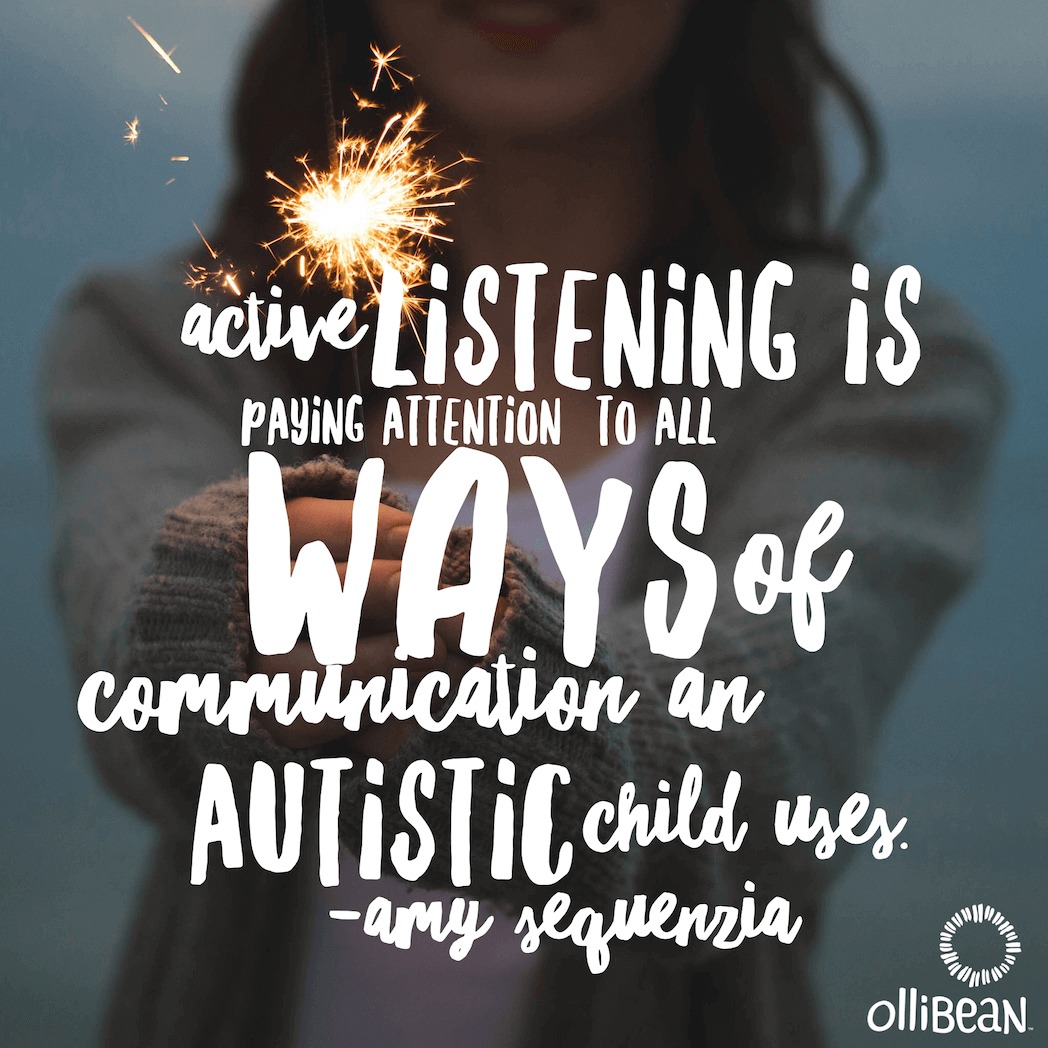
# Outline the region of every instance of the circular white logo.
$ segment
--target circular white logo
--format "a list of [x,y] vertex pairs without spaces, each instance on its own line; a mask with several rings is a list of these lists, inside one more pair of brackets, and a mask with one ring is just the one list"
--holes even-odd
[[[1011,970],[1021,949],[1021,944],[1012,924],[996,909],[987,905],[979,904],[962,908],[947,920],[940,935],[940,955],[950,974],[972,988],[998,981]],[[955,932],[967,925],[988,925],[996,929],[1002,939],[1003,955],[998,962],[989,966],[978,967],[964,962],[954,945]]]

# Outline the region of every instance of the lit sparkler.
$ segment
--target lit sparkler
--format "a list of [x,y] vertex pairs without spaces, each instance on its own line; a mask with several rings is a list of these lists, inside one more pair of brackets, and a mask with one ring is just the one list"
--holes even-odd
[[[327,168],[312,165],[307,155],[297,158],[304,175],[297,186],[268,171],[265,176],[286,191],[271,201],[286,225],[282,235],[263,245],[277,261],[269,277],[281,268],[293,266],[304,283],[311,285],[320,273],[332,287],[351,298],[359,287],[367,288],[367,304],[377,304],[383,270],[397,271],[405,286],[404,309],[408,322],[423,304],[410,293],[423,282],[427,267],[426,247],[432,242],[451,240],[438,231],[444,224],[437,211],[454,203],[451,197],[467,184],[468,179],[456,179],[447,172],[472,158],[464,156],[441,167],[424,150],[429,140],[422,126],[425,105],[419,103],[409,112],[390,116],[377,140],[347,134],[347,121],[343,118],[340,132],[329,112],[331,158]],[[240,274],[230,262],[223,260],[218,270],[191,263],[187,269],[187,285],[210,292],[225,287],[239,295]],[[399,48],[384,53],[373,44],[374,87],[384,73],[395,88],[398,77],[407,82],[412,77],[393,67]],[[381,109],[379,103],[353,92],[359,109]],[[196,229],[213,261],[220,256]]]
[[123,134],[122,139],[133,147],[135,146],[140,135],[139,118],[135,117],[130,121],[125,121],[126,132]]
[[[320,271],[334,288],[349,298],[362,283],[368,285],[368,304],[378,304],[381,279],[386,269],[397,273],[403,282],[402,314],[420,339],[412,315],[422,309],[422,301],[411,294],[423,281],[427,266],[425,249],[431,241],[451,239],[436,231],[444,225],[436,210],[454,204],[450,197],[467,184],[467,179],[456,180],[447,172],[458,164],[472,162],[466,155],[443,167],[425,153],[427,141],[422,126],[425,105],[391,116],[376,140],[346,135],[347,120],[343,117],[340,136],[335,118],[322,5],[313,8],[320,60],[325,74],[327,119],[330,155],[327,169],[311,166],[308,155],[297,158],[305,174],[297,187],[268,170],[265,175],[287,192],[270,201],[286,225],[283,235],[263,245],[276,258],[275,270],[294,264],[302,281],[310,285]],[[227,262],[216,270],[192,262],[187,269],[187,285],[208,292],[223,286],[240,297],[240,274]],[[384,73],[394,90],[413,77],[394,67],[399,47],[385,53],[372,44],[374,70],[373,91]],[[359,109],[382,108],[353,91]],[[218,253],[193,223],[213,262],[218,260]],[[355,388],[361,392],[358,357],[352,356]],[[368,456],[366,430],[363,436],[364,456]]]
[[154,50],[168,65],[176,74],[180,74],[181,70],[171,58],[174,48],[169,51],[165,51],[155,38],[130,16],[128,16],[128,20],[150,45]]
[[425,245],[430,241],[451,239],[436,232],[444,224],[436,209],[453,205],[449,197],[464,186],[467,180],[454,181],[447,173],[450,168],[469,160],[466,156],[443,168],[423,153],[427,139],[419,138],[424,107],[421,103],[407,115],[392,115],[376,141],[346,136],[345,121],[330,170],[312,168],[307,157],[298,158],[305,176],[298,188],[267,172],[288,193],[272,201],[285,222],[286,232],[265,247],[271,249],[285,243],[290,250],[278,259],[278,269],[295,259],[308,284],[321,271],[331,284],[349,297],[362,281],[370,287],[370,302],[376,302],[383,269],[392,269],[400,275],[409,293],[404,304],[410,309],[420,304],[410,296],[410,290],[422,282],[426,268]]

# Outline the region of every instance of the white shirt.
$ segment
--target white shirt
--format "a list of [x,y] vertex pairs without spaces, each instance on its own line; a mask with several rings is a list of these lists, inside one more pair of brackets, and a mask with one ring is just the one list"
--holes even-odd
[[[327,916],[334,909],[365,911],[370,900],[383,895],[394,906],[441,900],[447,906],[457,893],[414,889],[391,875],[372,882],[359,879],[355,857],[342,849],[340,886],[319,889],[296,1048],[398,1048],[424,1044],[428,1048],[501,1048],[515,1043],[529,986],[538,964],[537,954],[523,954],[514,930],[516,920],[483,903],[480,920],[492,915],[495,923],[460,962],[448,956],[450,939],[441,944],[416,930],[410,949],[402,950],[365,934],[360,921],[344,922]],[[641,436],[634,444],[613,448],[585,469],[563,478],[585,541],[588,536],[604,480],[613,477],[629,482],[641,473],[642,457],[652,443]],[[510,542],[534,554],[541,571],[553,580],[561,578],[529,489],[511,490],[508,505]],[[614,602],[620,594],[627,558],[627,542],[619,540],[605,566],[600,585],[602,601]],[[423,485],[387,479],[387,484],[404,492],[414,505]],[[467,504],[459,521],[468,523],[471,510]],[[630,514],[638,509],[635,496]]]

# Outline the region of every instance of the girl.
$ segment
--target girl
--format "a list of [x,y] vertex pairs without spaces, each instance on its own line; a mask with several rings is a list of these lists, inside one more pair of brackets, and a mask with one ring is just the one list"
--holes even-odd
[[[283,725],[261,717],[246,739],[188,717],[177,735],[112,730],[89,737],[102,775],[118,794],[158,824],[161,839],[109,1012],[104,1044],[119,1045],[815,1045],[819,1040],[806,968],[827,867],[807,845],[779,845],[770,824],[776,801],[806,795],[833,812],[860,786],[880,719],[932,626],[973,570],[980,494],[1001,411],[1000,383],[980,341],[952,305],[925,288],[905,315],[920,339],[921,363],[905,383],[844,381],[851,297],[869,302],[871,346],[897,332],[881,312],[885,281],[874,273],[866,292],[847,237],[829,228],[816,105],[828,89],[843,97],[873,149],[866,109],[826,54],[805,0],[742,0],[713,6],[678,0],[390,0],[317,5],[281,0],[246,60],[236,118],[238,175],[213,241],[249,269],[258,244],[280,234],[263,171],[294,179],[296,155],[324,156],[328,85],[339,109],[369,85],[368,43],[398,44],[441,132],[434,149],[481,159],[454,214],[450,300],[473,268],[542,261],[535,324],[535,398],[562,399],[562,440],[540,451],[564,478],[580,521],[592,520],[604,478],[628,480],[641,509],[663,463],[682,460],[700,469],[708,495],[704,527],[677,531],[713,560],[722,592],[698,654],[687,661],[652,654],[643,623],[647,582],[671,579],[670,608],[684,594],[679,569],[651,539],[644,511],[634,513],[603,576],[596,655],[583,670],[563,657],[563,595],[512,443],[489,449],[510,472],[510,546],[486,666],[501,656],[535,666],[540,689],[558,678],[622,679],[640,700],[624,723],[559,732],[537,721],[511,737],[464,720],[435,735],[395,722],[348,733],[340,722]],[[80,677],[100,667],[162,679],[216,671],[226,679],[316,667],[307,637],[285,655],[260,656],[252,647],[246,607],[246,453],[239,436],[242,401],[355,391],[323,349],[305,366],[206,357],[177,344],[189,301],[177,267],[167,261],[151,273],[94,278],[81,289],[53,336],[46,372],[46,411],[60,479],[58,588]],[[491,822],[478,819],[469,891],[453,890],[448,845],[450,777],[439,777],[426,813],[437,839],[422,898],[490,900],[497,920],[473,968],[424,949],[402,954],[327,918],[327,910],[400,888],[347,877],[338,894],[320,895],[305,858],[285,876],[211,863],[205,884],[191,886],[189,860],[202,769],[217,761],[230,771],[244,813],[252,767],[338,754],[382,759],[387,800],[410,762],[479,755],[473,810],[494,810],[500,757],[513,759],[518,789],[543,764],[570,768],[571,786],[556,792],[554,830],[575,852],[563,889],[577,909],[670,890],[686,905],[784,897],[804,924],[793,944],[759,936],[732,950],[638,939],[614,946],[611,968],[593,976],[575,946],[523,955],[512,936],[513,914],[551,894],[516,870],[508,881],[490,875]],[[639,439],[614,451],[597,441],[599,396],[606,394],[595,340],[576,353],[582,389],[554,381],[555,291],[569,269],[596,275],[578,286],[575,326],[599,331],[607,276],[637,287],[645,267],[666,281],[672,264],[713,277],[726,316],[730,269],[752,276],[772,258],[792,266],[793,285],[777,289],[770,330],[795,337],[796,373],[779,383],[747,369],[738,385],[720,379],[625,390],[638,407]],[[823,579],[846,549],[855,555],[844,583],[827,600],[827,642],[813,653],[797,645],[788,599],[756,616],[728,597],[734,563],[752,534],[777,534],[788,549],[823,500],[840,502],[846,520],[813,563]],[[585,812],[629,781],[648,804],[677,786],[692,765],[702,768],[705,805],[719,799],[733,770],[743,780],[736,816],[750,825],[739,850],[668,845],[594,854],[579,839]],[[346,676],[388,675],[396,666],[396,579],[413,498],[450,449],[393,442],[381,450],[388,483],[359,654]],[[345,462],[289,445],[270,449],[281,458],[292,554],[317,539],[346,562],[360,445],[336,449]],[[743,677],[766,697],[750,722],[702,731],[666,709],[673,679],[689,665],[711,681]],[[658,397],[711,397],[716,444],[653,443]],[[362,797],[375,789],[358,774],[342,777],[340,839],[349,852],[360,851]],[[516,391],[508,353],[479,389],[450,372],[444,385],[404,391],[466,397]],[[445,622],[431,663],[456,680],[472,663]],[[500,347],[514,344],[511,294],[483,308]],[[448,546],[444,582],[464,582],[468,530]],[[365,388],[370,434],[379,434],[386,392]],[[386,837],[411,827],[387,802]],[[448,345],[475,332],[453,313]],[[302,301],[324,308],[315,288]]]

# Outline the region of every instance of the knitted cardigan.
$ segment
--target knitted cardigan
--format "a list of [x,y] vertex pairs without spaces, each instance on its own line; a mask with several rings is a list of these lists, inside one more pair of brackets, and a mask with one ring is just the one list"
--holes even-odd
[[[439,734],[416,733],[385,769],[390,790],[409,761],[475,755],[486,761],[475,782],[475,811],[491,811],[498,757],[512,757],[521,784],[540,763],[565,764],[573,780],[557,793],[556,833],[575,842],[572,872],[554,888],[570,892],[574,907],[607,908],[613,899],[673,890],[682,903],[740,903],[745,880],[755,881],[758,900],[782,894],[806,923],[789,947],[762,936],[730,951],[642,939],[613,945],[610,970],[592,976],[576,947],[548,948],[523,1031],[534,1045],[813,1046],[820,1042],[806,974],[819,898],[838,861],[820,862],[809,845],[780,846],[770,828],[775,801],[807,794],[833,810],[864,781],[878,724],[936,619],[968,578],[977,559],[981,492],[1004,401],[998,373],[967,318],[929,289],[907,314],[921,339],[922,359],[910,381],[889,386],[874,370],[866,386],[846,385],[843,375],[850,287],[847,268],[824,262],[800,262],[792,286],[777,292],[772,329],[796,335],[797,373],[784,383],[745,374],[741,389],[666,387],[665,396],[709,395],[716,444],[656,446],[633,497],[644,499],[663,461],[694,461],[708,485],[705,532],[695,542],[717,564],[720,593],[695,665],[711,680],[744,675],[767,696],[750,723],[703,731],[667,714],[668,687],[685,662],[651,655],[642,623],[646,581],[678,576],[647,534],[643,513],[631,543],[624,604],[601,618],[595,662],[581,672],[562,659],[562,596],[518,550],[506,553],[507,606],[491,654],[536,648],[539,688],[564,674],[597,679],[620,673],[641,700],[623,724],[562,732],[535,721],[511,738],[461,719]],[[170,680],[185,672],[244,676],[246,656],[246,451],[238,439],[241,404],[290,394],[279,368],[249,360],[206,357],[177,341],[188,298],[172,265],[150,274],[99,276],[80,287],[54,328],[42,369],[42,398],[59,480],[55,584],[79,680],[97,668]],[[292,1038],[315,868],[304,858],[288,875],[210,865],[205,885],[189,884],[190,843],[202,768],[219,761],[231,772],[242,812],[253,762],[307,761],[312,754],[288,752],[259,729],[242,738],[186,715],[177,736],[114,729],[88,738],[100,775],[117,795],[159,827],[159,842],[108,1010],[102,1043],[113,1048],[277,1048]],[[691,763],[702,766],[705,797],[717,797],[729,769],[743,775],[738,817],[751,825],[742,849],[664,845],[595,855],[579,842],[583,814],[629,779],[649,802]],[[779,534],[789,551],[807,517],[826,498],[844,506],[845,524],[814,565],[823,577],[844,548],[855,552],[849,575],[827,601],[827,636],[822,650],[806,653],[796,642],[786,595],[764,616],[742,611],[729,590],[734,561],[754,532]],[[303,448],[281,447],[286,496],[353,497],[355,472],[334,458],[302,461]],[[491,847],[481,828],[470,894],[516,909],[550,894],[522,877],[493,882],[481,858]],[[440,778],[428,815],[438,847],[424,884],[450,888],[447,782]],[[363,780],[344,776],[339,834],[351,848],[358,842]],[[890,331],[881,312],[871,309],[871,346]],[[388,834],[405,828],[387,803]]]

